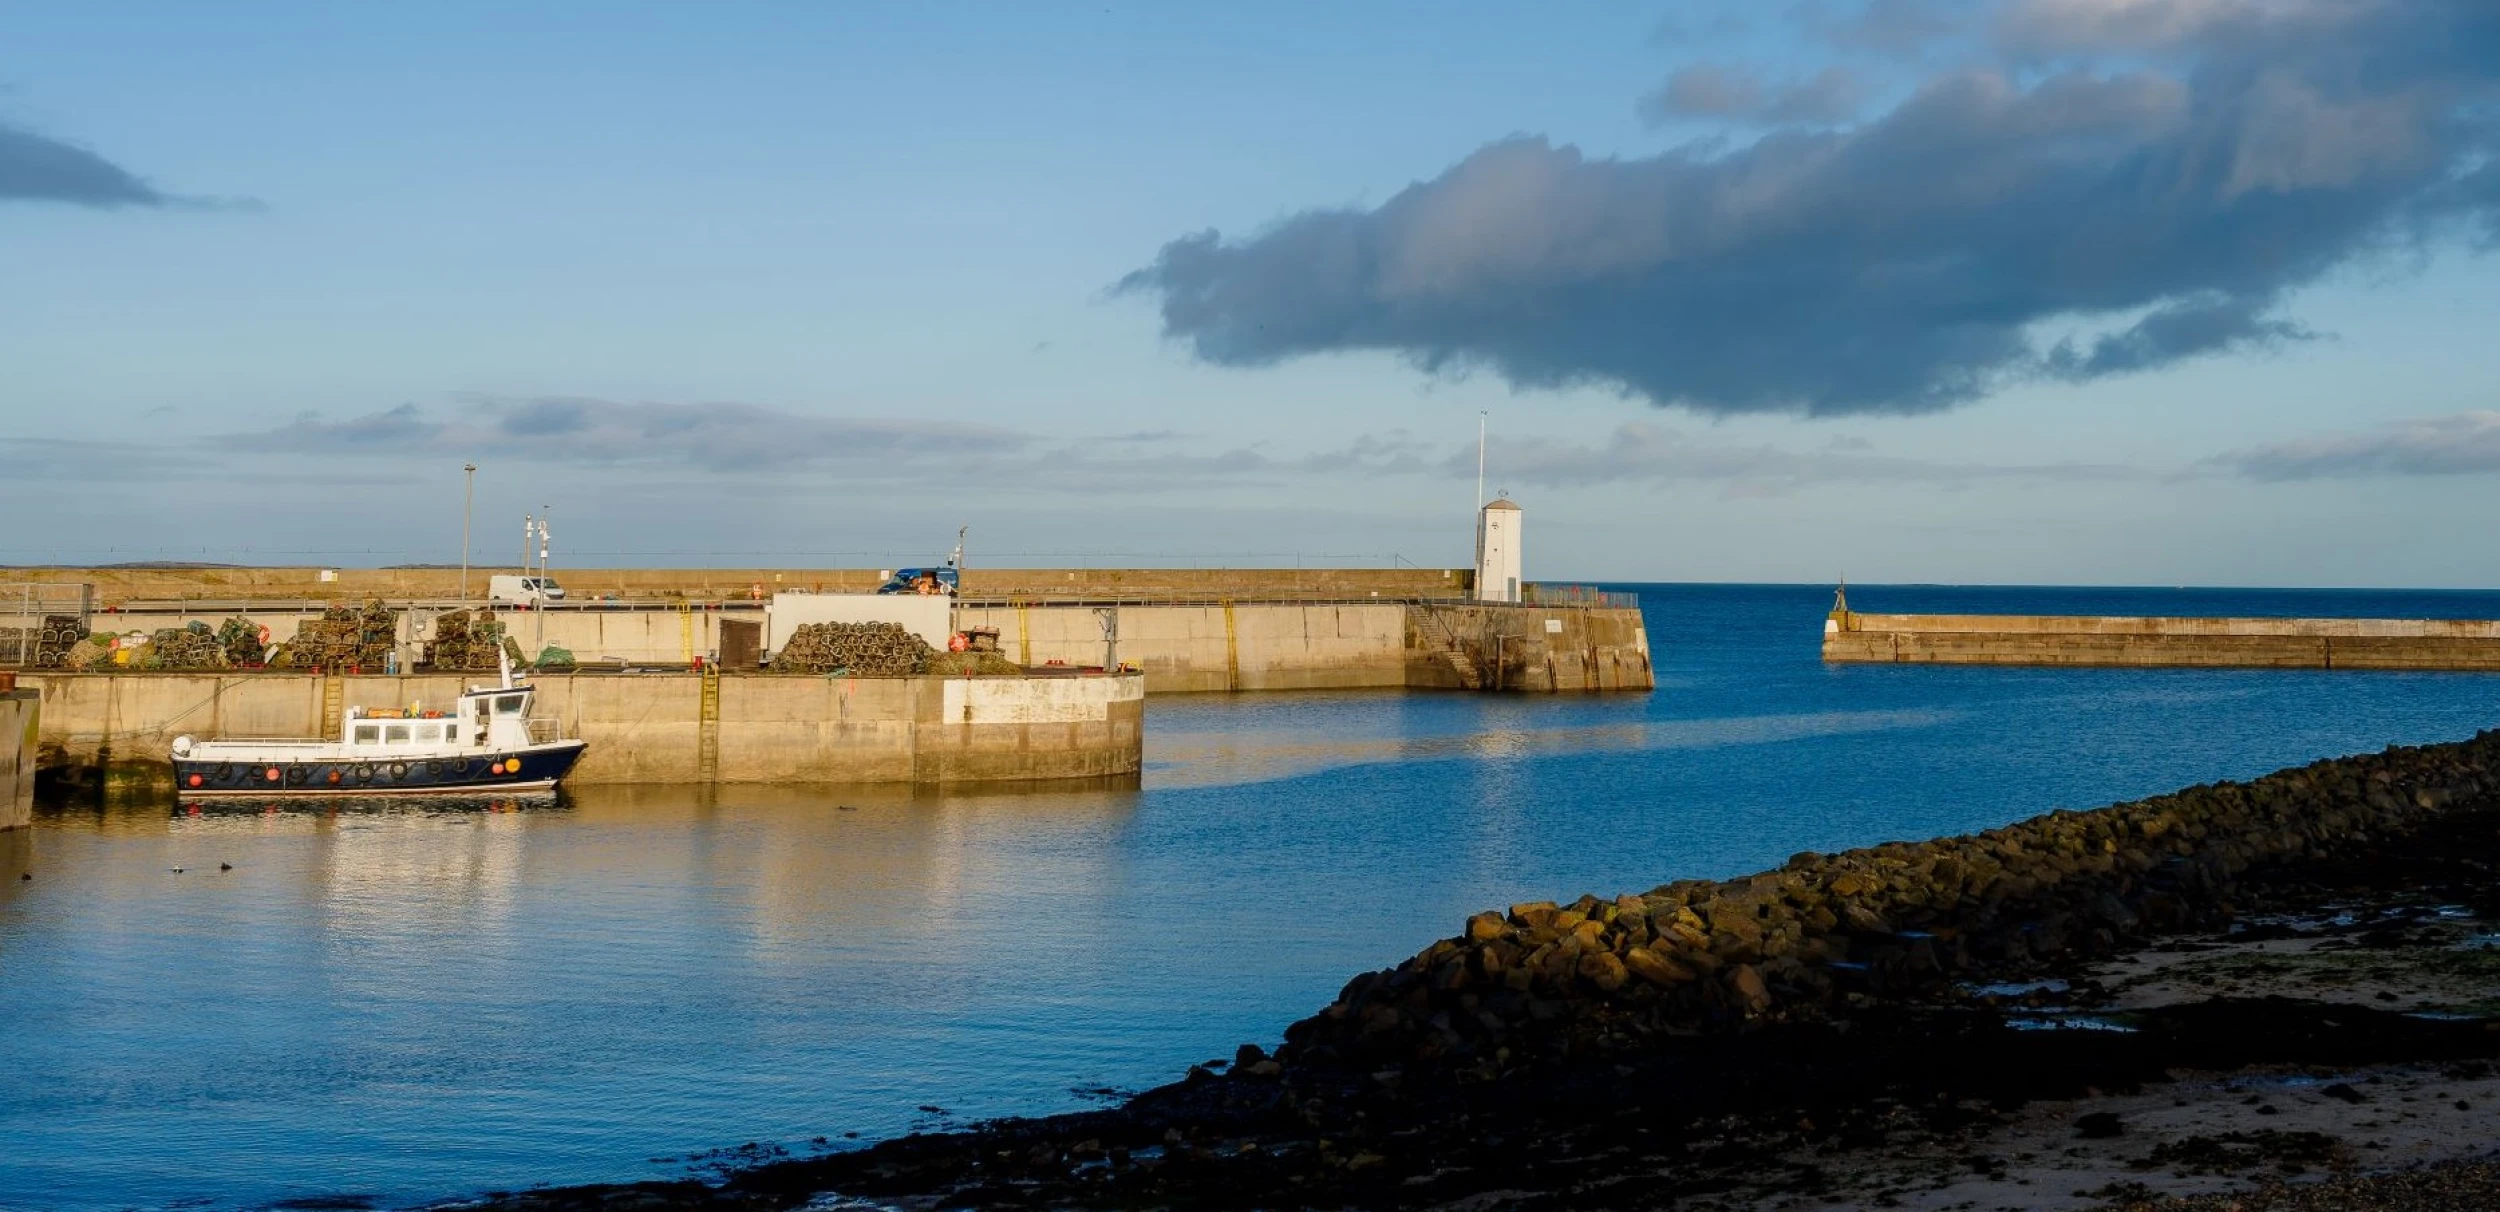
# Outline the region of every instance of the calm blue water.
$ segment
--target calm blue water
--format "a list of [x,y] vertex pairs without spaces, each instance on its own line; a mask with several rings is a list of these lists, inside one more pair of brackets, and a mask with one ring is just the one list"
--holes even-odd
[[[1822,667],[1816,651],[1828,590],[1796,587],[1642,586],[1662,680],[1654,697],[1530,698],[1381,694],[1158,698],[1152,704],[1144,791],[929,797],[888,791],[727,793],[706,804],[682,792],[585,790],[564,807],[536,812],[182,813],[157,803],[51,809],[0,848],[0,1208],[253,1208],[281,1199],[354,1194],[391,1206],[502,1185],[676,1174],[688,1152],[761,1140],[788,1143],[1086,1105],[1082,1089],[1152,1085],[1320,1007],[1353,972],[1398,960],[1485,906],[1759,869],[1796,852],[1957,831],[2398,742],[2456,739],[2500,720],[2500,680],[2476,675]],[[2500,594],[1853,588],[1860,610],[2500,617]]]

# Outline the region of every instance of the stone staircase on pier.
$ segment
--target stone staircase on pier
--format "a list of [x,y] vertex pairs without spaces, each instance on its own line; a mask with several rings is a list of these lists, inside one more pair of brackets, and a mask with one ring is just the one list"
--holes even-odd
[[1476,663],[1439,614],[1428,605],[1409,607],[1416,620],[1418,631],[1425,641],[1454,671],[1465,690],[1482,690],[1482,675]]

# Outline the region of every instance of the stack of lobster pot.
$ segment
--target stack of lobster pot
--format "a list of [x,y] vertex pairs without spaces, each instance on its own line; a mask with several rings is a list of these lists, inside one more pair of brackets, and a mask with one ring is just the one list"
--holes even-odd
[[266,663],[267,651],[263,628],[240,616],[234,616],[226,619],[217,629],[216,638],[227,665],[235,667],[253,667]]
[[226,662],[225,653],[214,631],[204,622],[195,621],[180,628],[159,629],[152,634],[138,663],[142,668],[161,669],[206,669],[223,667]]
[[424,663],[433,669],[466,671],[493,669],[505,634],[504,625],[489,612],[456,610],[435,617],[433,638],[425,647]]
[[850,623],[831,622],[800,625],[771,660],[774,671],[809,673],[845,672],[858,676],[908,676],[924,673],[935,650],[897,622]]
[[47,614],[34,626],[0,628],[0,666],[35,668],[60,668],[68,652],[88,635],[87,626],[77,615]]
[[397,613],[376,600],[359,609],[342,606],[331,607],[318,619],[309,619],[299,624],[295,637],[282,646],[270,663],[294,668],[317,669],[363,668],[382,669],[396,645]]

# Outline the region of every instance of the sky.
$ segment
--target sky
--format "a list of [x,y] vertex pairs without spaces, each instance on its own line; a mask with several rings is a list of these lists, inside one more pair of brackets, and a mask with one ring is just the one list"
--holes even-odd
[[1528,573],[1539,579],[2480,587],[2500,584],[2500,398],[2491,343],[2500,311],[2500,7],[2477,0],[1859,0],[1595,5],[577,4],[18,6],[0,49],[0,565],[168,559],[360,566],[460,559],[465,463],[475,463],[471,558],[516,560],[524,513],[550,512],[554,566],[890,566],[942,557],[962,525],[973,565],[1465,565],[1483,422],[1487,484],[1524,506]]

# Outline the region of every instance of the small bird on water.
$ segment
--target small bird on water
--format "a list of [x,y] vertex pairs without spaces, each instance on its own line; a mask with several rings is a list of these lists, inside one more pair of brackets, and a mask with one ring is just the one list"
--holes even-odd
[[174,867],[169,870],[173,873],[185,873],[185,868],[181,867]]
[[232,864],[228,862],[221,862],[219,865],[219,871],[231,871],[233,868]]

